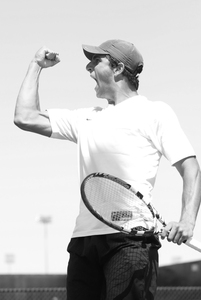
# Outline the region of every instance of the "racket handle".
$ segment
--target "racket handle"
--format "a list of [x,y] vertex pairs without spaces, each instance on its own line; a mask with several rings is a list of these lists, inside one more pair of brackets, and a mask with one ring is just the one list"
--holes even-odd
[[201,242],[198,241],[192,238],[188,239],[187,241],[183,242],[188,246],[199,252],[201,252]]

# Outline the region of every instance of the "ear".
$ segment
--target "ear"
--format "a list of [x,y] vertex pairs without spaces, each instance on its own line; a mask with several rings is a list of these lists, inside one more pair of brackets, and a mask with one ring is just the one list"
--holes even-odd
[[119,63],[118,64],[113,70],[115,75],[119,75],[122,74],[123,70],[124,72],[125,67],[124,63],[121,62]]

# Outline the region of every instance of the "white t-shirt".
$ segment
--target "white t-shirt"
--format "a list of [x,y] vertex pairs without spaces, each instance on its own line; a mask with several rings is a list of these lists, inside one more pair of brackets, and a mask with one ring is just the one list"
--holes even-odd
[[[144,97],[139,95],[128,99],[115,106],[111,105],[104,109],[99,107],[93,108],[87,108],[70,111],[66,109],[52,109],[48,110],[50,120],[52,128],[52,138],[65,139],[74,142],[78,144],[80,179],[80,184],[86,176],[94,172],[100,172],[107,173],[120,178],[137,188],[140,192],[151,200],[151,196],[155,181],[161,157],[163,155],[169,160],[172,165],[183,158],[195,155],[194,151],[187,138],[181,128],[174,112],[168,105],[162,102],[153,102]],[[116,231],[105,225],[94,217],[87,209],[81,200],[80,203],[80,209],[73,234],[74,237],[94,235],[112,233]],[[142,219],[136,222],[136,226],[140,225],[147,227]]]

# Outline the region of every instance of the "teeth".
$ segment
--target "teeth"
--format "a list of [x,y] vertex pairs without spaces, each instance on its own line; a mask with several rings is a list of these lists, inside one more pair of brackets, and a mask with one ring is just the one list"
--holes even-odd
[[97,82],[96,78],[92,76],[89,76],[93,79]]

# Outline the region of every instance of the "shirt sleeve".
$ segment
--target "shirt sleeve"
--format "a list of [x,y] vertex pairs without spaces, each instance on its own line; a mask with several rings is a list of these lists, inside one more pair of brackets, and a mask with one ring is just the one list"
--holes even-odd
[[77,143],[78,137],[79,128],[86,120],[91,119],[96,115],[96,113],[102,110],[100,107],[93,107],[89,108],[82,108],[73,110],[65,109],[47,109],[50,121],[52,132],[51,138],[62,139],[68,140]]
[[183,130],[181,126],[175,113],[170,106],[162,102],[158,102],[157,104],[156,114],[157,116],[155,120],[155,128],[158,140],[160,145],[160,149],[163,155],[169,160],[172,165],[184,158],[192,156],[196,156],[193,148]]
[[52,130],[52,133],[51,138],[62,139],[64,139],[77,143],[77,112],[75,111],[71,111],[67,109],[47,109],[48,113]]

